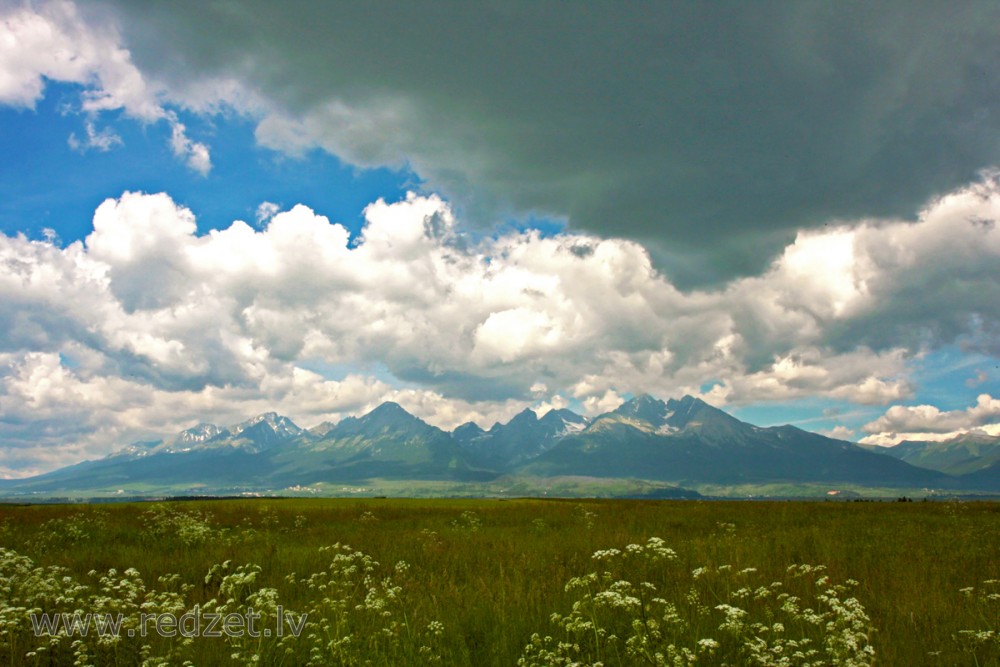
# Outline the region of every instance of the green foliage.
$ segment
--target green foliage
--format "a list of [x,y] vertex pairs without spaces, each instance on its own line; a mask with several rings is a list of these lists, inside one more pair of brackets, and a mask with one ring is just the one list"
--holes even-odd
[[194,511],[182,511],[161,503],[143,514],[147,527],[148,534],[158,541],[171,541],[174,537],[187,546],[191,546],[211,540],[223,538],[223,532],[212,529],[210,516],[205,513]]
[[480,530],[482,523],[476,512],[468,510],[461,513],[459,517],[451,522],[452,527],[460,531],[473,532],[477,532]]
[[[871,664],[873,651],[879,665],[1000,666],[1000,506],[988,503],[754,503],[693,501],[273,499],[94,505],[0,506],[0,664],[27,665],[400,665],[510,666],[515,664],[738,665]],[[203,614],[257,611],[259,627],[275,628],[280,604],[284,627],[302,622],[302,636],[204,637],[34,636],[29,617],[33,611],[123,614],[122,630],[137,629],[139,613]]]
[[388,667],[399,665],[433,664],[441,661],[439,639],[444,633],[444,626],[438,621],[419,622],[411,617],[408,599],[411,568],[406,561],[398,561],[389,573],[369,556],[346,545],[337,544],[319,550],[330,559],[327,568],[300,581],[293,573],[286,578],[289,583],[305,587],[312,601],[304,611],[306,631],[302,639],[308,650],[308,665],[384,665]]
[[974,627],[960,630],[953,637],[963,653],[971,657],[975,665],[996,664],[1000,663],[1000,580],[989,579],[984,581],[977,587],[972,586],[963,588],[959,591],[966,599],[969,610],[977,617]]
[[561,631],[558,638],[533,634],[518,665],[523,667],[588,666],[647,664],[660,667],[702,664],[771,667],[820,667],[828,665],[871,667],[876,652],[868,640],[874,628],[858,599],[845,596],[858,582],[835,584],[824,574],[825,566],[791,565],[783,579],[765,584],[754,567],[737,570],[729,565],[696,568],[689,573],[676,568],[677,554],[659,538],[650,538],[646,543],[598,551],[592,557],[597,570],[570,580],[565,589],[576,597],[567,615],[553,614],[552,621]]

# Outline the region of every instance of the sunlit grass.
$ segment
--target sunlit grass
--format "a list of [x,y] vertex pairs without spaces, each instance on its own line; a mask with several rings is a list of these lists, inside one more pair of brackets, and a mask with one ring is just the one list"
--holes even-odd
[[[798,664],[789,642],[805,636],[819,648],[833,634],[815,630],[835,618],[794,629],[794,614],[808,608],[820,616],[848,602],[863,615],[855,664],[897,665],[999,665],[1000,506],[986,503],[765,503],[666,501],[403,500],[294,499],[105,505],[0,506],[0,544],[6,549],[0,569],[0,662],[8,664],[184,664],[267,664],[484,665],[549,664],[537,656],[571,633],[574,604],[600,607],[596,616],[619,645],[594,644],[591,656],[607,665],[648,664],[625,649],[630,636],[652,656],[686,648],[696,664]],[[251,604],[273,616],[277,606],[308,618],[302,637],[260,640],[148,638],[81,645],[65,638],[57,645],[33,637],[25,614],[33,607],[48,611],[157,610],[240,610]],[[645,583],[656,588],[643,613],[656,620],[659,636],[633,628],[634,601]],[[628,544],[648,547],[651,536],[673,555],[654,562],[623,559]],[[752,645],[775,660],[750,662]],[[799,599],[796,613],[784,608],[784,594]],[[824,665],[831,654],[807,654],[802,654]],[[823,568],[799,575],[802,564]]]

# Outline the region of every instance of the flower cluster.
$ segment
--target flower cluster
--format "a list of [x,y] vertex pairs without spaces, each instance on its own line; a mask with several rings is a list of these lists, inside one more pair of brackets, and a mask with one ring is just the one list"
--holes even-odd
[[577,666],[615,664],[643,664],[678,667],[698,664],[773,667],[818,667],[822,666],[869,667],[874,661],[874,650],[870,643],[871,622],[860,602],[848,593],[858,582],[833,583],[822,566],[792,565],[781,580],[765,584],[755,568],[737,569],[727,565],[700,567],[688,572],[677,567],[678,555],[659,538],[650,538],[646,543],[602,550],[592,554],[597,570],[569,580],[565,589],[576,596],[569,614],[552,614],[557,636],[534,634],[517,664],[523,667]]
[[308,655],[307,665],[367,665],[388,667],[400,664],[429,664],[441,662],[440,639],[444,633],[444,626],[437,620],[421,627],[416,624],[406,598],[406,583],[411,569],[408,563],[400,560],[388,571],[370,556],[340,543],[319,550],[329,559],[327,568],[302,579],[293,574],[285,578],[291,584],[306,587],[312,603],[304,612],[306,620],[303,637]]
[[483,525],[477,513],[473,511],[463,511],[458,518],[451,521],[451,526],[456,529],[469,532],[478,532]]
[[[0,615],[0,654],[11,664],[73,664],[79,666],[102,664],[134,664],[138,665],[179,664],[185,652],[189,652],[191,640],[187,639],[174,645],[160,645],[164,652],[160,653],[138,633],[142,615],[181,614],[187,610],[185,599],[192,586],[180,583],[176,574],[159,578],[160,590],[149,590],[137,569],[130,568],[121,573],[112,568],[103,573],[90,571],[91,584],[80,583],[66,568],[37,566],[30,558],[0,547],[0,597],[4,602]],[[121,618],[114,632],[107,632],[110,626],[101,625],[105,619]],[[51,622],[47,624],[41,620],[43,615]]]
[[206,513],[195,511],[180,511],[165,505],[158,505],[143,514],[147,527],[148,534],[156,538],[161,539],[167,536],[175,536],[187,546],[193,546],[223,537],[223,531],[213,528],[210,516]]
[[[284,581],[307,600],[301,612],[283,604],[277,587],[260,565],[229,560],[212,565],[199,582],[187,584],[179,574],[164,574],[151,586],[137,569],[91,571],[79,581],[67,568],[37,565],[30,557],[0,547],[0,662],[12,664],[72,664],[77,667],[108,664],[156,667],[201,663],[207,643],[221,644],[234,665],[306,664],[385,667],[442,663],[445,628],[439,621],[421,618],[407,599],[415,574],[411,565],[403,560],[386,569],[368,555],[341,543],[319,549],[328,566],[303,578],[291,573]],[[204,517],[183,512],[156,510],[146,518],[152,529],[191,537],[208,525]],[[200,634],[196,631],[177,632],[184,627],[175,619],[189,619],[191,626],[206,628],[211,619],[251,619],[255,623],[226,634],[215,624],[215,634]],[[168,634],[160,634],[158,620],[169,617]]]
[[953,638],[962,652],[972,656],[973,664],[979,665],[996,664],[1000,661],[1000,580],[990,579],[982,582],[979,587],[968,587],[960,589],[960,593],[966,598],[968,610],[977,620],[977,628],[959,630]]

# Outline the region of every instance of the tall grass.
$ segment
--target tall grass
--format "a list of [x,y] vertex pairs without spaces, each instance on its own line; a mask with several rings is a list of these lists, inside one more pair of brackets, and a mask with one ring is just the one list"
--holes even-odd
[[[777,503],[632,501],[274,499],[108,505],[0,506],[0,664],[276,664],[471,665],[562,664],[557,659],[590,664],[649,664],[673,649],[679,658],[667,664],[852,664],[823,645],[832,636],[854,638],[853,664],[910,665],[1000,665],[1000,506],[988,503]],[[33,608],[52,611],[257,609],[274,616],[277,606],[307,619],[300,638],[120,638],[118,642],[34,637],[25,615]],[[647,549],[653,536],[669,558],[626,558],[628,544]],[[606,639],[567,641],[588,622],[597,623]],[[808,638],[800,659],[788,642]],[[558,642],[580,644],[580,651],[559,653]],[[809,608],[822,623],[793,618]],[[831,622],[849,634],[816,629]]]

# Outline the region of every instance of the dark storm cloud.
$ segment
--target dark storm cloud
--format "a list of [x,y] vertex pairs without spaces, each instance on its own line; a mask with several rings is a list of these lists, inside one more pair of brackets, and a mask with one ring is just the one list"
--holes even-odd
[[373,134],[329,115],[326,145],[343,146],[347,158],[359,163],[410,163],[432,188],[453,196],[469,215],[534,212],[568,216],[574,226],[605,235],[620,235],[646,242],[672,276],[683,284],[705,283],[760,270],[797,229],[839,218],[911,215],[936,194],[972,180],[978,170],[998,161],[1000,6],[995,3],[550,3],[378,2],[334,4],[172,0],[114,7],[138,65],[178,85],[207,76],[237,77],[289,117],[305,118],[335,100],[372,119]]

